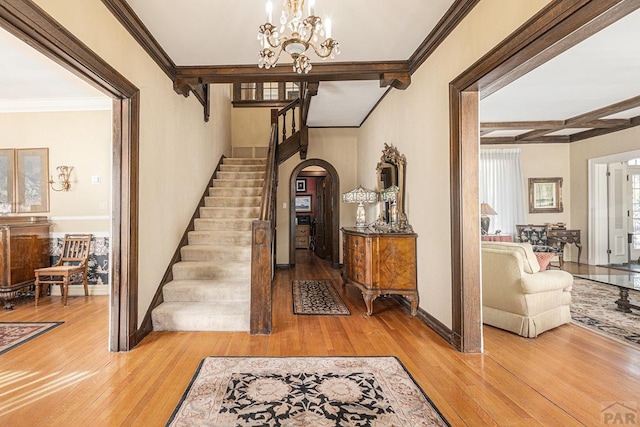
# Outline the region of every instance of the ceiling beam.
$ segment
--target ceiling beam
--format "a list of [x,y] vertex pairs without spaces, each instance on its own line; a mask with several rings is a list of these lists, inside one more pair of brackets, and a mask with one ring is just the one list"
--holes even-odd
[[286,82],[318,81],[381,80],[384,74],[408,74],[408,63],[404,61],[390,61],[388,62],[360,62],[342,63],[338,62],[326,63],[320,63],[313,66],[313,72],[308,74],[298,74],[287,64],[283,64],[268,70],[263,70],[254,65],[216,66],[179,66],[176,70],[176,78],[183,79],[197,78],[203,83],[215,84],[220,83]]
[[481,145],[494,144],[520,144],[543,143],[567,143],[571,142],[570,137],[568,136],[559,136],[542,136],[534,139],[528,140],[517,140],[516,137],[511,136],[507,137],[481,137]]

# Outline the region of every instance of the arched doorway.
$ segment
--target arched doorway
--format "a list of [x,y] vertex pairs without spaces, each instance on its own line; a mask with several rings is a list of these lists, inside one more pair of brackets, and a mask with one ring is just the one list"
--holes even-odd
[[296,196],[298,188],[295,183],[300,173],[306,168],[313,166],[318,166],[326,171],[326,178],[327,189],[326,193],[328,200],[325,200],[326,212],[328,218],[327,223],[327,236],[329,249],[326,257],[331,260],[333,268],[339,268],[340,264],[339,253],[340,255],[340,248],[339,244],[340,240],[339,228],[340,222],[340,183],[338,174],[335,168],[329,163],[320,159],[310,159],[300,163],[292,172],[290,178],[290,210],[289,225],[290,229],[289,248],[289,266],[294,268],[295,264],[296,247],[295,242],[296,212],[295,208],[296,202]]

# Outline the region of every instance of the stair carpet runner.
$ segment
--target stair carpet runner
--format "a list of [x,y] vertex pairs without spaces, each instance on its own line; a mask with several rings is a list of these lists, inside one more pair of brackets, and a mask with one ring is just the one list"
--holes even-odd
[[250,317],[251,248],[251,234],[252,222],[258,219],[266,164],[265,159],[225,158],[209,190],[209,196],[205,198],[205,206],[200,208],[200,215],[195,220],[195,231],[188,232],[188,245],[181,248],[181,261],[173,265],[173,280],[163,287],[163,302],[152,311],[153,329],[157,331],[249,331]]

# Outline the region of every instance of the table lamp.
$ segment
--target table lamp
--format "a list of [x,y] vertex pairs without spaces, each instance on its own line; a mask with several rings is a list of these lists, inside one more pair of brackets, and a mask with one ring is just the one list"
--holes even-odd
[[355,228],[365,228],[366,226],[365,211],[363,203],[374,203],[378,202],[378,193],[374,191],[358,186],[358,187],[342,195],[343,202],[348,203],[358,203]]
[[481,234],[488,234],[490,224],[490,220],[489,215],[497,215],[497,212],[487,203],[481,203]]

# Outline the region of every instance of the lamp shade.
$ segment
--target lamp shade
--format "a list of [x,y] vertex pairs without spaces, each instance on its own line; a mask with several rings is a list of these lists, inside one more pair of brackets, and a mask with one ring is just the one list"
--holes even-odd
[[342,195],[343,202],[350,203],[376,203],[378,200],[378,192],[361,187],[363,186],[358,186],[358,187]]
[[497,215],[497,212],[487,203],[481,203],[481,214],[484,215]]

